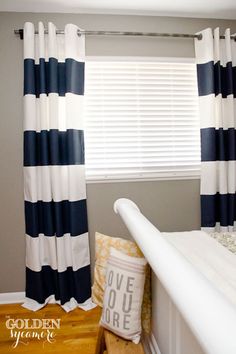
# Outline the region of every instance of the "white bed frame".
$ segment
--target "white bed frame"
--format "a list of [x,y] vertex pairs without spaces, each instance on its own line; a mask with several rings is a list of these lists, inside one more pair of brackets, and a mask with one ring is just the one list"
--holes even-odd
[[135,203],[127,199],[120,199],[115,202],[114,207],[115,212],[119,214],[133,237],[145,256],[153,271],[152,294],[152,333],[146,341],[146,351],[155,354],[236,354],[236,309],[198,270],[167,241],[163,238],[161,234],[142,214]]

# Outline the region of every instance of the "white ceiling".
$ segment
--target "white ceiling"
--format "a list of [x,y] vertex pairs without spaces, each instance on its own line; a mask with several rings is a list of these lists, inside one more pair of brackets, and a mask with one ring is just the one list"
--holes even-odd
[[194,17],[226,19],[236,19],[236,0],[153,0],[37,0],[0,0],[0,11],[29,12],[49,12],[72,13],[90,13],[144,15],[188,17]]

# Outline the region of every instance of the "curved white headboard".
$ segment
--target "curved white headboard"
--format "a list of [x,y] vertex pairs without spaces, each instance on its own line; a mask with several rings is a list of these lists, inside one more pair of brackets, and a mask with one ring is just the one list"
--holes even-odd
[[167,291],[173,301],[193,332],[204,351],[208,354],[236,354],[236,309],[201,273],[182,256],[180,252],[176,249],[164,239],[159,231],[140,211],[136,204],[130,200],[122,198],[117,200],[114,205],[115,212],[119,214],[133,237],[139,246],[153,270]]

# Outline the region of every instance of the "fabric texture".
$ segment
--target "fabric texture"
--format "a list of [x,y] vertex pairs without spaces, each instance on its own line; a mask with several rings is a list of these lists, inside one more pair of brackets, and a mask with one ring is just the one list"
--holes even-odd
[[[143,255],[139,248],[134,242],[117,237],[112,237],[96,232],[95,237],[95,254],[94,281],[92,288],[92,301],[101,307],[103,306],[103,302],[105,287],[106,277],[107,263],[110,253],[111,246],[116,249],[129,256],[136,257],[143,257]],[[151,324],[151,276],[150,267],[148,264],[145,269],[146,274],[143,298],[141,318],[142,318],[142,326],[145,332],[150,334]]]
[[100,324],[114,333],[137,344],[140,340],[142,330],[141,325],[141,308],[143,297],[145,277],[145,268],[147,261],[143,258],[131,257],[111,247],[107,265],[106,280],[106,284],[103,303],[103,309]]
[[220,243],[230,251],[235,254],[236,254],[236,232],[227,232],[223,233],[213,232],[215,233],[210,233],[210,236],[217,240]]
[[84,75],[84,60],[85,56],[84,35],[77,36],[78,27],[70,24],[65,26],[65,34],[61,35],[56,34],[56,28],[52,23],[48,23],[48,34],[45,34],[44,24],[40,22],[38,26],[38,35],[35,35],[35,29],[33,23],[26,23],[24,27],[24,185],[26,240],[26,295],[27,299],[24,306],[32,310],[38,310],[50,301],[58,302],[68,312],[80,304],[86,308],[90,308],[89,301],[91,295],[90,264],[85,181],[83,114]]
[[195,40],[195,47],[197,66],[200,117],[201,127],[201,225],[203,230],[210,232],[218,231],[222,232],[235,231],[236,209],[236,129],[236,115],[235,111],[236,81],[235,75],[236,71],[236,42],[231,39],[229,28],[225,32],[225,39],[220,39],[220,32],[218,27],[213,31],[209,28],[201,32],[202,40]]

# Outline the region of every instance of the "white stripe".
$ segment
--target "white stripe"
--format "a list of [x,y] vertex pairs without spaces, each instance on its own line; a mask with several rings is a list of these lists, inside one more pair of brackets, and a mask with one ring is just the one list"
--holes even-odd
[[72,24],[67,24],[65,27],[65,57],[67,58],[71,58],[77,61],[81,61],[84,62],[85,60],[85,36],[83,35],[78,36],[77,30],[81,29],[77,26]]
[[85,176],[85,165],[70,165],[66,166],[62,166],[30,166],[24,167],[24,197],[26,201],[35,202],[39,200],[46,202],[50,202],[52,200],[59,202],[65,200],[74,201],[86,199]]
[[235,121],[236,103],[236,99],[234,99],[233,94],[229,95],[228,94],[227,98],[223,98],[222,101],[221,106],[222,110],[220,114],[221,114],[221,118],[220,127],[222,127],[225,129],[231,128],[235,128],[236,126]]
[[220,42],[220,38],[219,27],[215,28],[213,32],[214,34],[213,42],[214,48],[214,60],[215,62],[220,60],[221,58],[221,54],[222,52],[220,47],[222,46],[222,42]]
[[47,96],[46,94],[41,94],[40,98],[36,98],[35,95],[28,94],[24,96],[24,130],[34,130],[38,132],[42,130],[57,129],[61,131],[64,131],[68,129],[77,129],[83,130],[83,96],[70,93],[66,93],[65,97],[59,96],[58,93],[51,93]]
[[90,264],[88,233],[83,234],[78,236],[70,236],[70,234],[66,234],[62,237],[50,236],[46,236],[41,234],[37,237],[32,237],[26,234],[26,266],[33,271],[39,272],[43,266],[49,265],[53,270],[58,270],[58,272],[64,272],[68,267],[72,267],[74,271],[75,271]]
[[[232,54],[231,43],[232,41],[230,37],[230,30],[228,27],[225,31],[225,37],[224,44],[225,50],[222,51],[224,56],[225,61],[224,59],[223,65],[225,65],[229,62],[232,61]],[[235,47],[235,43],[233,43],[233,47]]]
[[[231,44],[232,48],[231,47],[232,51],[232,65],[235,66],[236,66],[236,42],[231,40]],[[234,36],[236,35],[236,33],[231,34]]]
[[209,95],[199,97],[199,110],[200,124],[201,128],[206,128],[213,127],[217,129],[221,128],[226,129],[231,128],[235,128],[235,124],[234,113],[236,110],[236,99],[233,98],[233,94],[228,96],[223,99],[221,94],[215,97],[215,94],[211,94]]
[[208,28],[196,34],[202,34],[202,40],[194,39],[195,45],[196,60],[197,64],[201,64],[209,62],[214,60],[213,38],[212,30]]
[[199,111],[200,123],[200,127],[203,128],[215,127],[216,125],[215,106],[215,94],[211,94],[209,95],[203,96],[199,96]]
[[44,26],[42,22],[40,21],[38,24],[38,33],[37,40],[38,44],[36,46],[36,50],[38,50],[38,54],[36,60],[37,63],[39,63],[39,58],[45,58],[46,54],[45,49],[45,43]]
[[35,48],[34,37],[35,39],[34,30],[35,32],[33,23],[27,22],[26,22],[24,26],[24,58],[29,58],[33,59],[35,58],[35,54],[34,53]]
[[41,304],[34,300],[26,297],[24,302],[21,306],[32,311],[37,311],[39,310],[49,303],[50,304],[58,304],[67,312],[69,312],[73,310],[77,307],[78,307],[85,311],[91,310],[91,309],[96,307],[97,305],[93,303],[91,298],[89,298],[83,303],[78,303],[73,297],[67,302],[63,305],[61,305],[61,301],[55,299],[55,295],[50,295],[45,301],[43,304]]
[[235,193],[236,191],[236,161],[212,161],[208,162],[201,162],[201,195],[213,195],[219,192],[220,194]]
[[35,63],[38,64],[39,62],[39,58],[44,58],[48,61],[49,57],[57,58],[59,62],[64,62],[66,58],[71,58],[77,61],[85,62],[85,36],[83,35],[78,36],[77,32],[80,28],[78,26],[71,24],[67,24],[65,27],[65,34],[61,35],[56,35],[56,28],[54,24],[50,22],[48,24],[48,34],[44,34],[44,26],[42,22],[39,22],[38,26],[38,30],[39,34],[35,36],[35,29],[33,24],[27,21],[24,26],[24,58],[28,58],[35,59]]
[[60,62],[65,62],[65,38],[64,34],[56,34],[56,29],[55,25],[51,22],[49,22],[48,25],[48,35],[45,35],[45,37],[46,49],[48,53],[45,57],[46,62],[47,61],[51,58],[55,58]]
[[213,60],[215,64],[218,61],[220,61],[221,65],[226,66],[227,63],[233,60],[233,64],[235,62],[234,59],[235,57],[234,52],[235,48],[235,44],[230,38],[230,30],[226,28],[225,35],[225,39],[220,39],[220,32],[219,28],[214,28],[214,35],[213,37],[212,29],[208,28],[198,33],[203,35],[202,40],[195,39],[195,48],[196,58],[197,64],[201,64],[206,63]]
[[58,40],[56,33],[56,29],[55,25],[51,22],[49,22],[48,25],[48,58],[47,57],[45,58],[47,61],[49,57],[50,58],[58,58],[58,47],[60,48],[62,46],[58,46],[57,39]]
[[221,65],[226,66],[227,62],[230,61],[231,61],[231,50],[229,46],[231,41],[230,37],[230,33],[226,30],[224,36],[225,34],[225,39],[220,39],[220,31],[219,27],[218,27],[214,29],[214,40],[213,38],[214,46],[214,61],[215,63],[219,61]]

